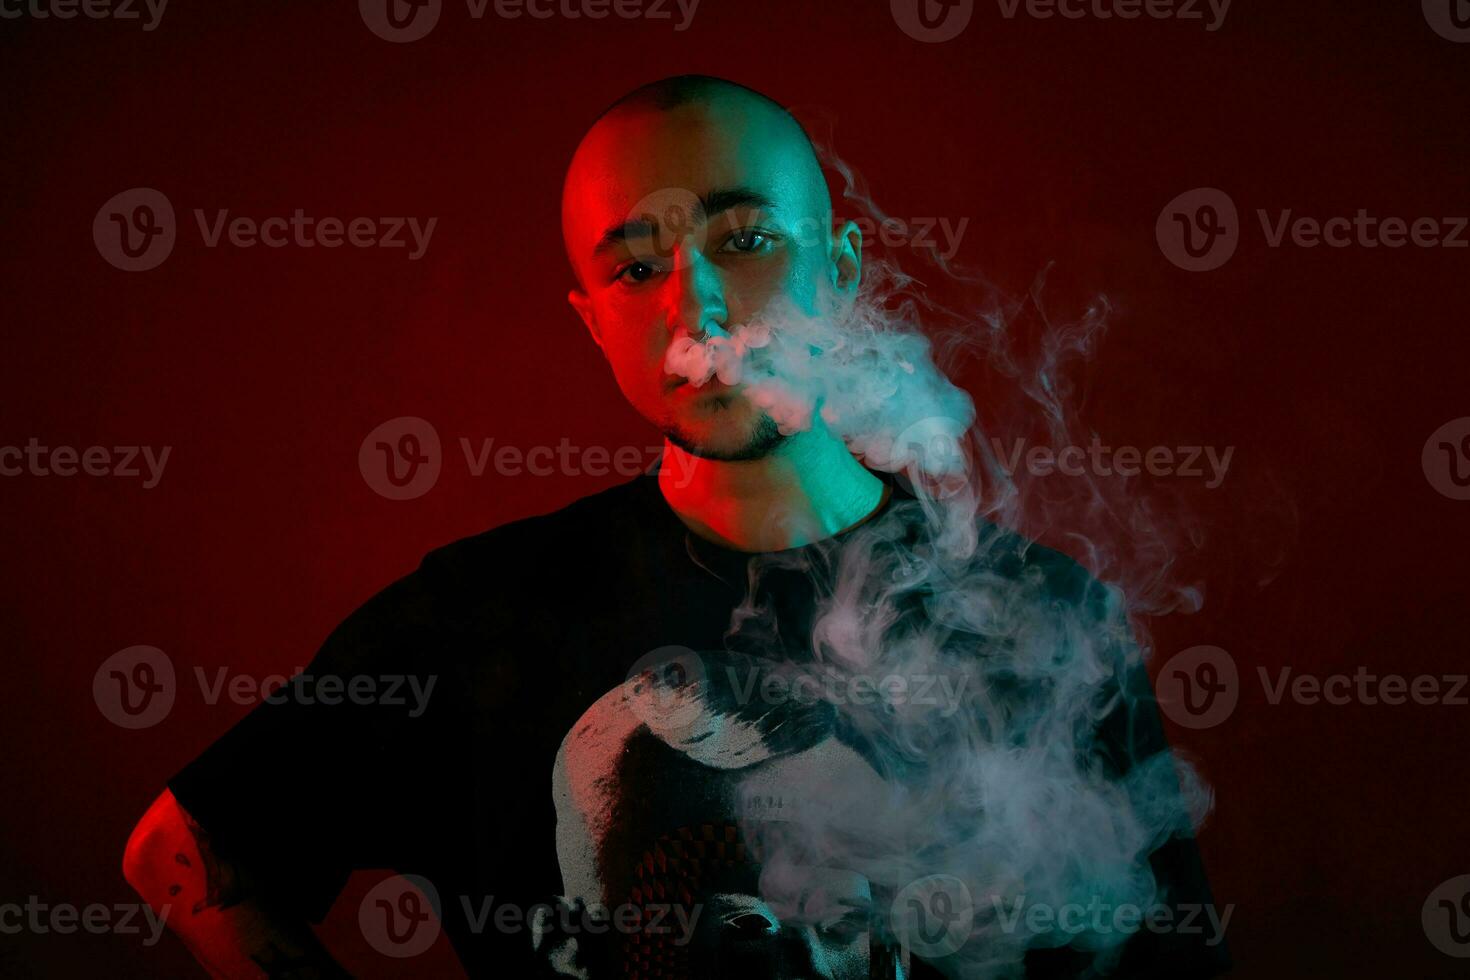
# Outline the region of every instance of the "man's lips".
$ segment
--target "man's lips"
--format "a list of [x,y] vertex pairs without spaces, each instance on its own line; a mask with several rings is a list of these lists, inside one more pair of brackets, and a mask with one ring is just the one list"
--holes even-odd
[[682,389],[687,392],[696,394],[713,392],[722,393],[734,391],[744,387],[743,383],[732,385],[727,384],[716,377],[712,377],[701,385],[696,386],[686,378],[673,378],[667,384],[667,389],[671,391]]

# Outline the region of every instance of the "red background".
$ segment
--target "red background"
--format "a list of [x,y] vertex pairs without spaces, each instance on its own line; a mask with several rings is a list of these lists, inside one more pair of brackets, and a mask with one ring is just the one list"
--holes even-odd
[[[1269,705],[1254,678],[1257,665],[1303,672],[1464,672],[1469,505],[1437,494],[1420,469],[1420,447],[1439,425],[1470,412],[1466,388],[1467,250],[1267,248],[1253,211],[1412,217],[1466,215],[1470,48],[1433,35],[1416,4],[1236,3],[1218,33],[1193,22],[1005,19],[988,3],[956,41],[921,45],[897,29],[886,4],[705,0],[686,33],[663,21],[473,20],[454,2],[424,41],[393,46],[369,33],[352,3],[170,5],[158,30],[88,19],[0,22],[6,173],[0,229],[4,307],[0,444],[173,446],[164,480],[0,478],[6,787],[0,901],[128,902],[118,864],[130,826],[169,776],[248,709],[203,703],[189,683],[166,721],[142,732],[114,728],[92,702],[91,677],[105,657],[134,643],[160,646],[186,676],[195,665],[261,675],[302,666],[338,619],[438,544],[570,501],[621,478],[469,475],[457,439],[515,445],[654,446],[656,437],[625,405],[570,307],[557,216],[560,173],[584,126],[604,104],[639,82],[688,70],[725,75],[835,118],[837,150],[862,172],[889,213],[971,220],[958,258],[1015,291],[1052,260],[1059,305],[1103,290],[1123,309],[1101,350],[1085,420],[1117,444],[1236,446],[1232,475],[1218,490],[1185,489],[1208,534],[1191,567],[1207,584],[1203,610],[1153,623],[1158,659],[1197,643],[1229,649],[1247,679],[1239,710],[1219,728],[1171,733],[1200,760],[1219,797],[1201,843],[1219,902],[1237,905],[1229,936],[1240,977],[1453,976],[1461,968],[1426,942],[1418,915],[1431,888],[1470,867],[1462,825],[1466,707]],[[311,216],[439,216],[429,252],[202,247],[192,208],[265,218],[301,207]],[[0,973],[190,975],[181,944],[81,935],[4,937]],[[1240,207],[1246,232],[1234,260],[1210,274],[1179,271],[1157,249],[1153,226],[1166,201],[1199,185],[1224,188]],[[91,242],[92,217],[110,196],[137,185],[161,189],[179,212],[180,243],[159,269],[130,275],[106,264]],[[445,442],[445,473],[425,497],[398,503],[374,494],[357,469],[358,444],[380,422],[406,414],[430,419]],[[350,894],[328,920],[328,940],[366,973],[396,969],[363,947]]]

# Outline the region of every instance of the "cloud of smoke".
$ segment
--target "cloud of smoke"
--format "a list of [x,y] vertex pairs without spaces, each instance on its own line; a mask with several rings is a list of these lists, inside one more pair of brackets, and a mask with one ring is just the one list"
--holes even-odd
[[[836,543],[755,559],[755,580],[779,568],[807,574],[818,596],[808,651],[792,667],[822,682],[814,690],[851,690],[854,679],[903,677],[912,695],[923,684],[959,692],[958,710],[944,711],[916,696],[836,703],[847,736],[886,779],[884,797],[834,781],[811,790],[837,803],[782,829],[796,863],[858,869],[889,895],[936,874],[959,881],[974,901],[965,936],[938,948],[891,919],[878,925],[890,942],[911,947],[951,977],[979,980],[1020,976],[1027,949],[1061,944],[1093,952],[1102,967],[1116,957],[1128,934],[1020,930],[996,912],[1016,904],[1150,904],[1164,897],[1148,858],[1173,835],[1193,833],[1210,807],[1209,790],[1161,741],[1132,742],[1134,721],[1154,711],[1133,615],[1198,609],[1203,591],[1172,573],[1180,542],[1192,532],[1126,483],[1094,475],[1051,497],[1001,466],[971,397],[948,379],[941,362],[976,353],[1012,396],[990,400],[995,425],[1040,427],[1054,445],[1082,444],[1072,369],[1092,355],[1108,324],[1109,305],[1100,299],[1074,322],[1055,324],[1042,309],[1039,282],[1026,299],[1012,302],[936,255],[936,270],[954,284],[985,288],[986,298],[974,311],[942,308],[893,262],[869,259],[855,301],[829,301],[814,315],[778,308],[703,344],[686,338],[670,348],[665,367],[701,385],[716,376],[745,390],[788,433],[810,428],[816,415],[872,469],[896,474],[915,494]],[[778,635],[777,612],[753,588],[730,626],[735,638]],[[1027,532],[1059,528],[1083,565],[1029,541]],[[849,168],[836,161],[851,200],[882,218]]]

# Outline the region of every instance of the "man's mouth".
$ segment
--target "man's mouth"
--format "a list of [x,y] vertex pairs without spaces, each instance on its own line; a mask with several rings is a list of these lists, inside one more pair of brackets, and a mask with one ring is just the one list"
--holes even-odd
[[739,390],[744,387],[744,382],[738,382],[734,385],[728,384],[716,377],[712,377],[700,385],[695,385],[687,379],[680,378],[672,379],[669,384],[669,391],[682,390],[691,395],[710,393],[727,393]]

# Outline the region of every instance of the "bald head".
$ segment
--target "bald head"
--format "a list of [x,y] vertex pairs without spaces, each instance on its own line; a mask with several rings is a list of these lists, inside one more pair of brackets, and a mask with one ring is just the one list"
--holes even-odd
[[[582,278],[578,218],[598,191],[602,203],[626,202],[624,216],[651,196],[686,193],[691,204],[708,204],[699,176],[713,177],[721,169],[719,155],[738,156],[751,163],[763,164],[799,192],[801,215],[814,224],[830,222],[831,199],[813,143],[799,122],[781,104],[744,85],[711,76],[683,75],[647,83],[620,98],[601,113],[580,142],[563,182],[562,215],[564,239],[574,271]],[[668,177],[650,179],[660,171]]]
[[600,119],[620,109],[637,108],[666,111],[688,104],[707,102],[717,97],[748,98],[761,102],[795,121],[779,103],[755,90],[735,82],[713,76],[691,74],[664,78],[642,85],[616,100],[600,115]]

